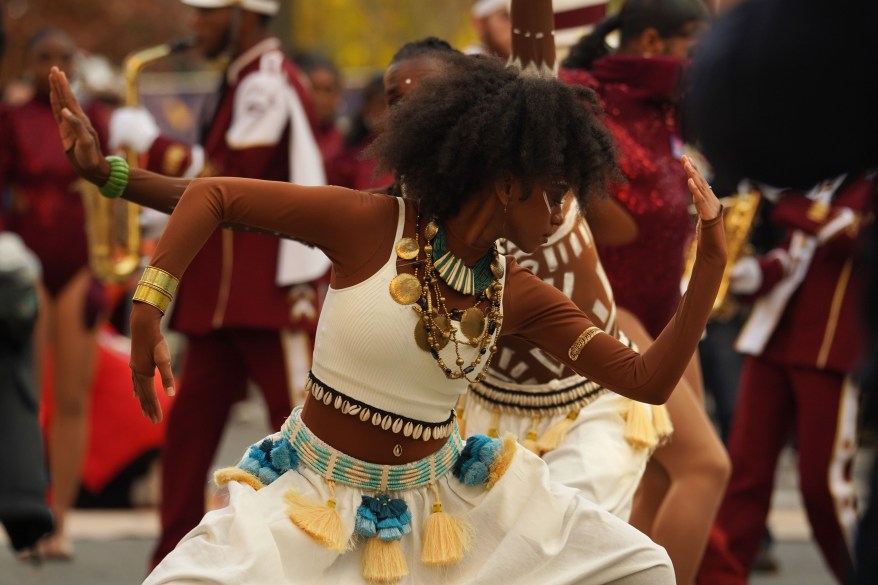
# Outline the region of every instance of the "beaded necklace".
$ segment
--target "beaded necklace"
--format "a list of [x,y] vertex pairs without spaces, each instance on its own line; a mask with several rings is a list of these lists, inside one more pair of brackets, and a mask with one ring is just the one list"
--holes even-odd
[[[421,260],[420,231],[420,216],[418,216],[414,238],[404,237],[397,243],[396,251],[399,258],[413,261],[414,273],[400,273],[390,282],[390,294],[397,303],[412,306],[419,316],[414,333],[416,343],[422,349],[429,352],[449,379],[463,378],[472,383],[482,380],[497,348],[496,343],[502,323],[501,304],[502,278],[504,270],[495,247],[480,260],[475,269],[471,269],[447,250],[444,235],[440,227],[431,221],[424,227],[423,234],[426,241]],[[462,311],[458,309],[447,310],[446,300],[439,287],[440,279],[459,292],[464,292],[448,281],[464,283],[470,294],[476,297],[474,305]],[[456,370],[449,367],[439,353],[451,341],[454,345]],[[472,345],[477,351],[475,358],[467,365],[460,352],[460,344]],[[434,260],[437,256],[435,244],[440,247],[439,257],[447,268],[445,272],[437,270]],[[469,376],[482,361],[486,353],[485,366],[472,380]],[[490,303],[487,314],[478,306],[486,301]],[[460,321],[459,330],[451,325],[451,319]],[[461,278],[461,266],[471,273]],[[424,270],[422,280],[417,276],[422,266]],[[458,332],[466,339],[458,339]],[[491,275],[487,279],[483,273]]]
[[495,255],[491,252],[482,257],[473,268],[467,267],[462,259],[447,250],[445,233],[440,227],[432,243],[433,247],[432,256],[433,265],[440,277],[453,289],[464,294],[473,295],[486,289],[491,283],[493,277],[490,268]]

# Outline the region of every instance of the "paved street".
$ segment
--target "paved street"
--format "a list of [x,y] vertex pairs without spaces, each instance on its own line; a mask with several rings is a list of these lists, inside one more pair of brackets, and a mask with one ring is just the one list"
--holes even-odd
[[[154,509],[139,511],[78,511],[71,517],[70,524],[76,547],[76,559],[71,562],[55,562],[39,565],[17,562],[5,543],[0,549],[0,585],[139,585],[144,577],[147,559],[157,536],[158,522]],[[781,569],[776,575],[755,575],[751,581],[752,585],[829,585],[833,583],[812,540],[797,491],[793,453],[786,453],[782,461],[770,524],[777,541],[775,552]],[[222,442],[217,460],[217,466],[236,462],[246,445],[267,434],[259,408],[249,404],[237,412]],[[868,453],[862,453],[857,466],[861,470],[872,460]]]

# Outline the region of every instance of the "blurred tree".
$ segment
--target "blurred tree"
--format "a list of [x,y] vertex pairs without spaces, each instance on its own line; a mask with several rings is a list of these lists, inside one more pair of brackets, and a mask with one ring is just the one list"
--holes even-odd
[[[334,0],[286,0],[273,28],[287,47],[299,50],[319,50],[335,59],[342,68],[384,68],[396,49],[407,41],[430,35],[439,36],[458,46],[464,46],[475,38],[468,18],[473,0]],[[56,26],[69,32],[82,50],[106,56],[117,65],[132,51],[188,35],[188,16],[190,9],[176,0],[130,0],[110,2],[98,0],[76,0],[72,2],[53,0],[0,0],[7,31],[7,54],[0,70],[0,85],[19,76],[24,42],[36,30],[44,26]]]
[[433,0],[322,0],[318,2],[311,0],[295,0],[290,11],[292,38],[297,49],[319,51],[330,56],[343,68],[384,68],[398,48],[405,42],[432,35],[445,39],[455,46],[462,47],[474,40],[475,36],[470,23],[471,0],[446,0],[440,3]]

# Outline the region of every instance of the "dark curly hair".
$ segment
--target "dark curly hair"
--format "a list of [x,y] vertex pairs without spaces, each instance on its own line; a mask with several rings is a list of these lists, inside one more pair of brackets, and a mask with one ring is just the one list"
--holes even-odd
[[605,194],[611,180],[619,179],[613,140],[598,118],[596,99],[588,89],[566,85],[559,81],[520,77],[517,69],[506,67],[492,58],[448,55],[449,66],[444,74],[423,81],[413,92],[390,111],[387,129],[370,148],[370,154],[378,159],[383,169],[395,171],[407,188],[408,196],[418,201],[421,214],[441,220],[455,215],[474,192],[490,182],[509,177],[519,178],[527,195],[535,184],[567,183],[585,210],[590,194]]
[[391,65],[403,61],[418,57],[427,56],[432,56],[443,57],[447,54],[461,54],[461,52],[454,48],[446,41],[434,36],[430,36],[415,41],[411,41],[403,45],[393,56],[390,63]]

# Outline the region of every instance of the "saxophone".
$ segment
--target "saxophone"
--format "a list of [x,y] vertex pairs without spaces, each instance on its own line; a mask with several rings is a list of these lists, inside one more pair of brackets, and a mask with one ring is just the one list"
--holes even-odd
[[[737,310],[737,304],[733,296],[729,293],[730,275],[731,269],[740,258],[751,253],[749,238],[761,198],[760,192],[754,190],[746,193],[738,193],[721,199],[724,209],[723,222],[727,245],[727,260],[711,314],[711,318],[726,322],[733,317]],[[697,246],[697,242],[693,241],[687,255],[685,269],[682,281],[684,291],[688,284],[694,264]]]
[[[82,180],[79,186],[86,212],[86,224],[89,247],[89,261],[92,272],[103,282],[109,284],[125,282],[139,269],[141,261],[140,209],[138,205],[121,199],[108,199],[101,196],[96,186]],[[125,105],[132,107],[140,105],[138,82],[142,70],[152,62],[192,47],[195,42],[188,39],[147,48],[130,54],[124,61],[123,68],[125,83]],[[130,167],[136,169],[139,163],[138,153],[126,148],[125,156]]]

